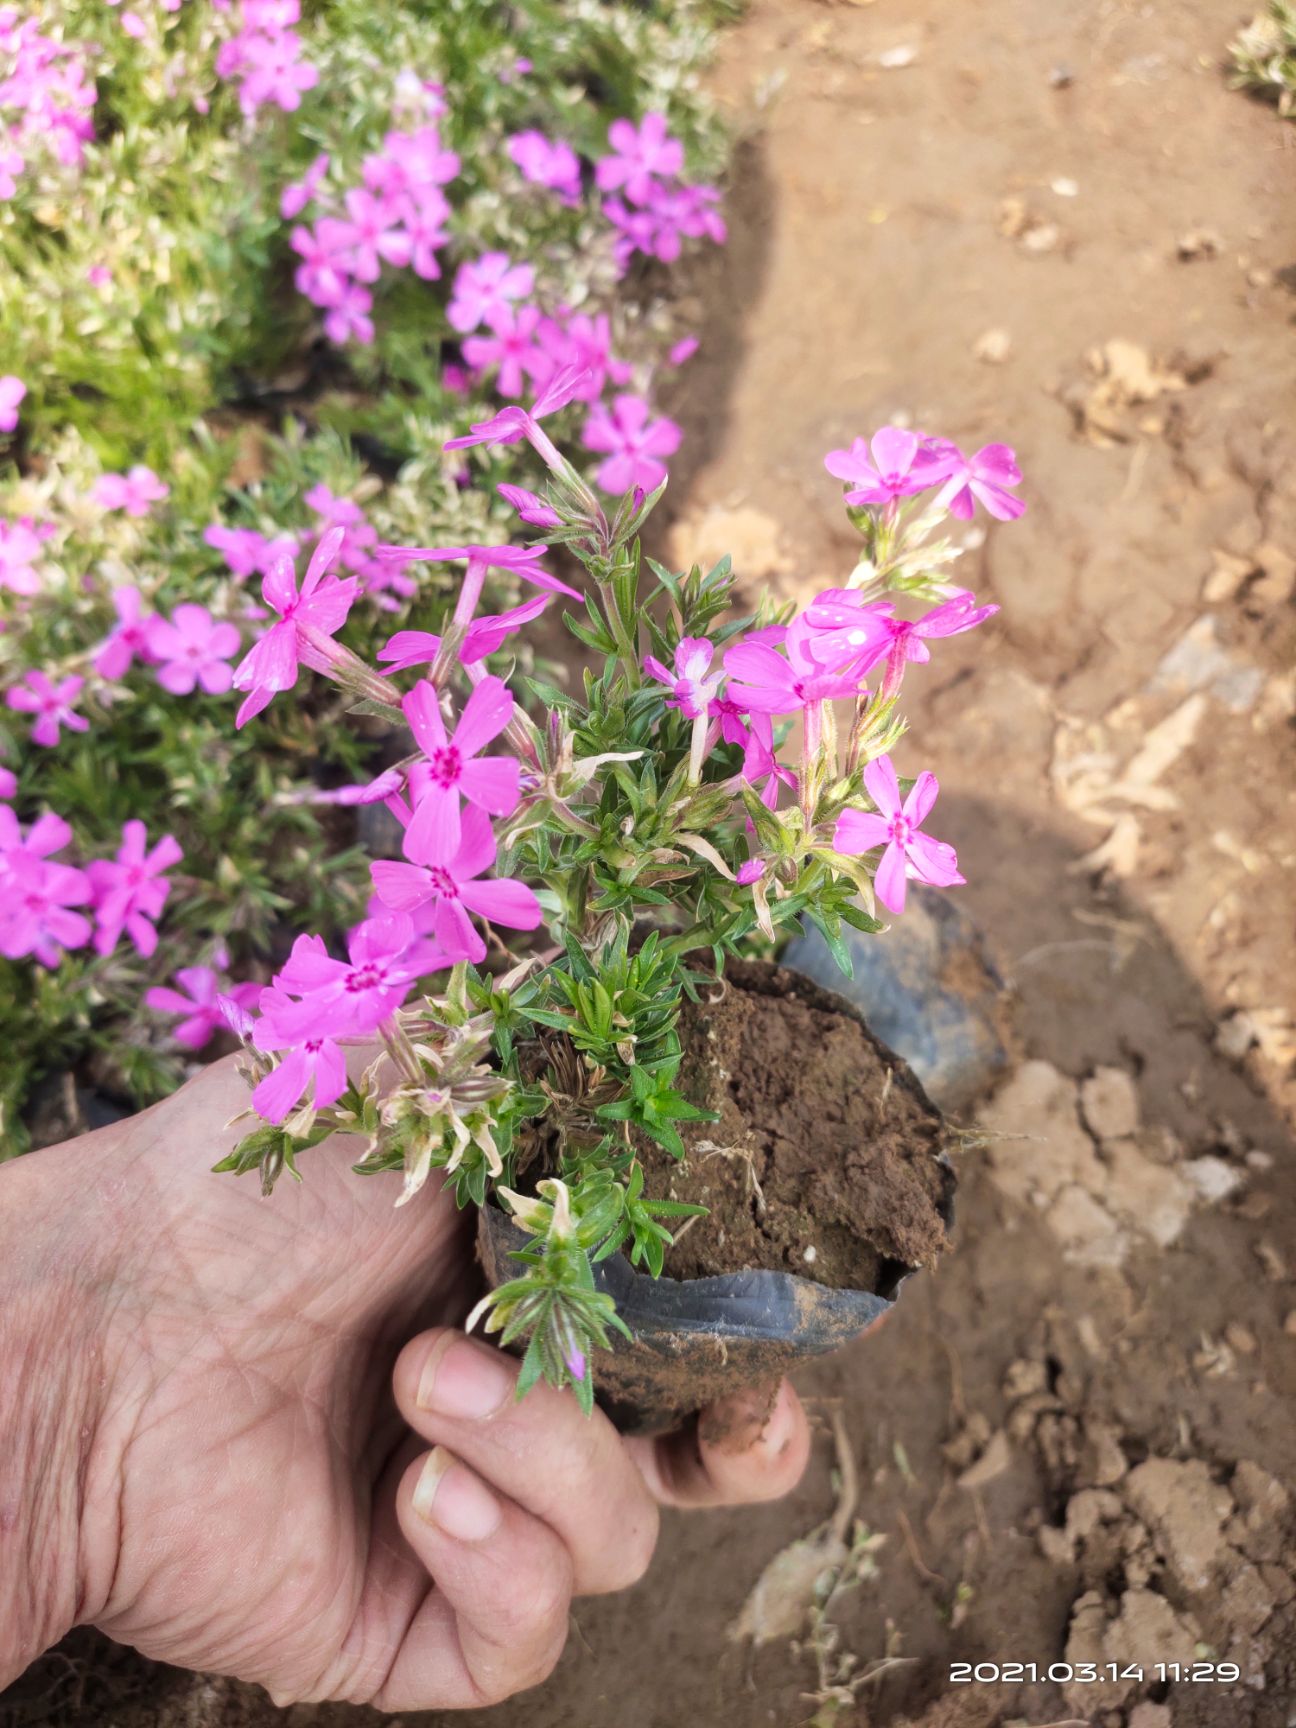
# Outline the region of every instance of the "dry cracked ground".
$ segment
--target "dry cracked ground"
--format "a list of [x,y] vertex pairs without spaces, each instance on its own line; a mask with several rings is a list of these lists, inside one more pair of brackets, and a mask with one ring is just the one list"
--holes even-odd
[[[731,200],[732,245],[696,287],[702,351],[680,388],[691,466],[677,476],[669,546],[677,559],[732,551],[746,589],[798,597],[845,574],[853,549],[821,453],[889,420],[1018,448],[1030,511],[1019,525],[969,533],[963,571],[1002,614],[914,671],[903,767],[935,766],[944,786],[936,831],[957,843],[971,885],[962,891],[1015,1003],[1017,1058],[964,1156],[957,1246],[934,1275],[914,1282],[882,1334],[800,1376],[823,1437],[803,1486],[787,1505],[668,1523],[653,1572],[627,1597],[579,1605],[567,1654],[548,1687],[482,1717],[484,1728],[788,1728],[1098,1724],[1105,1728],[1291,1728],[1296,1721],[1296,1168],[1293,1161],[1292,864],[1293,585],[1296,574],[1296,128],[1227,89],[1222,51],[1243,16],[1228,0],[879,0],[870,4],[759,0],[727,38],[715,87],[742,140]],[[226,1682],[130,1681],[97,1710],[95,1680],[55,1675],[40,1721],[246,1725],[284,1718]],[[953,1682],[953,1663],[1037,1664],[1036,1680]],[[1237,1685],[1156,1674],[1197,1660],[1237,1663]],[[291,1728],[364,1722],[363,1711],[297,1707]],[[1047,1679],[1049,1664],[1088,1662],[1101,1682]]]

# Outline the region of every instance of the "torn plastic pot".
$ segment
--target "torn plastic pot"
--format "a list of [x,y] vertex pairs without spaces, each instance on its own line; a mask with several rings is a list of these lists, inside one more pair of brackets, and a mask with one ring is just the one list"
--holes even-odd
[[[843,1286],[840,1262],[835,1284],[767,1265],[683,1278],[652,1278],[618,1254],[594,1267],[598,1287],[612,1296],[634,1339],[616,1338],[613,1351],[596,1353],[592,1366],[597,1399],[624,1432],[657,1432],[675,1427],[706,1405],[746,1387],[769,1384],[802,1360],[832,1352],[883,1323],[914,1265],[889,1252],[860,1256],[861,1288]],[[882,1109],[914,1123],[912,1159],[923,1161],[923,1197],[946,1229],[951,1223],[955,1175],[940,1145],[944,1120],[906,1063],[876,1039],[853,1004],[797,974],[766,963],[736,962],[725,976],[762,1015],[743,1029],[766,1062],[753,1084],[778,1081],[779,1063],[805,1074],[804,1110],[794,1081],[791,1096],[770,1105],[764,1121],[752,1121],[751,1144],[782,1134],[793,1110],[799,1133],[815,1135],[815,1104],[820,1109],[818,1138],[827,1150],[814,1178],[804,1184],[806,1210],[792,1215],[822,1240],[843,1238],[840,1223],[824,1220],[825,1195],[838,1193],[868,1148],[835,1168],[843,1125],[837,1103],[814,1097],[815,1067],[796,1040],[814,1039],[836,1059],[845,1048],[857,1052],[857,1073],[838,1076],[851,1098],[881,1076]],[[479,1214],[479,1253],[488,1282],[495,1287],[517,1274],[509,1255],[532,1240],[499,1209],[490,1204]],[[705,1004],[681,1028],[688,1067],[690,1047],[715,1051],[713,1086],[730,1094],[731,1047],[709,1022],[725,1009]],[[689,1162],[701,1166],[734,1150],[695,1135]],[[666,1255],[667,1274],[673,1257],[701,1265],[694,1238]],[[913,1210],[915,1193],[893,1184],[897,1208]],[[764,1171],[772,1197],[783,1177],[769,1164]],[[734,1133],[734,1122],[728,1117],[706,1133]],[[693,1096],[707,1085],[706,1072],[695,1068]],[[776,1026],[772,1037],[770,1014],[780,1014],[785,1024]],[[697,1099],[711,1107],[722,1100],[715,1095]],[[874,1240],[891,1241],[885,1231],[874,1231]],[[654,1171],[661,1192],[663,1165]]]

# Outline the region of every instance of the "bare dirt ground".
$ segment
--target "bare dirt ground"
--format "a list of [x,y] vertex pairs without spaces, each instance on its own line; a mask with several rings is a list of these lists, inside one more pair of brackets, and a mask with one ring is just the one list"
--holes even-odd
[[[937,832],[957,843],[971,885],[962,891],[1017,998],[1020,1061],[981,1119],[998,1137],[964,1155],[957,1245],[936,1274],[913,1282],[883,1333],[798,1377],[823,1437],[802,1489],[781,1506],[668,1522],[651,1575],[629,1596],[581,1605],[567,1655],[547,1688],[479,1718],[485,1728],[829,1728],[988,1728],[1094,1723],[1106,1728],[1290,1728],[1296,1721],[1296,1170],[1288,1125],[1294,1098],[1291,735],[1296,551],[1296,129],[1226,89],[1220,56],[1243,15],[1227,0],[879,0],[874,4],[763,0],[728,37],[716,85],[744,141],[731,200],[732,245],[699,290],[704,348],[682,390],[693,470],[676,476],[675,555],[733,550],[746,584],[798,596],[845,574],[853,546],[820,454],[890,419],[1019,449],[1030,513],[968,550],[966,580],[1004,608],[981,634],[948,641],[912,679],[908,770],[932,764],[944,783]],[[299,1707],[282,1715],[227,1682],[178,1682],[174,1697],[76,1715],[76,1679],[56,1676],[47,1721],[359,1724],[367,1712]],[[953,1684],[952,1663],[1036,1663],[1037,1679]],[[824,1614],[799,1616],[792,1574],[838,1583]],[[1186,1678],[1193,1659],[1237,1662],[1239,1686]],[[1103,1680],[1069,1685],[1042,1676],[1057,1662],[1094,1663]],[[812,1532],[818,1547],[793,1549],[758,1600],[746,1600],[764,1566]]]

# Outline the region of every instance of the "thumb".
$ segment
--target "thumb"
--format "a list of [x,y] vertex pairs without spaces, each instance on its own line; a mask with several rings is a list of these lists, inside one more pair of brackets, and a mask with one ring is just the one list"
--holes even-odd
[[801,1403],[788,1381],[773,1386],[746,1390],[705,1409],[694,1422],[675,1434],[627,1441],[653,1495],[665,1506],[696,1507],[743,1504],[777,1499],[790,1492],[800,1479],[810,1452],[809,1428]]

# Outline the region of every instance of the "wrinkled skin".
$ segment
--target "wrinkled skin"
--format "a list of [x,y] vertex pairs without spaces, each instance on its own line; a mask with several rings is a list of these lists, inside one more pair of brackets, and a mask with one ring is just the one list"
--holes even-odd
[[[660,1504],[700,1505],[771,1499],[796,1483],[808,1452],[806,1421],[790,1387],[718,1422],[724,1447],[691,1436],[625,1442],[599,1412],[585,1420],[570,1395],[541,1387],[517,1404],[510,1393],[515,1364],[492,1347],[452,1333],[477,1293],[470,1220],[430,1186],[409,1207],[393,1210],[399,1178],[353,1176],[359,1142],[339,1139],[304,1155],[304,1183],[287,1180],[265,1201],[251,1179],[209,1173],[242,1130],[221,1126],[247,1103],[243,1082],[225,1061],[134,1120],[0,1168],[0,1356],[23,1362],[16,1399],[19,1542],[0,1549],[0,1607],[33,1598],[37,1606],[8,1649],[0,1630],[0,1683],[79,1619],[155,1658],[262,1682],[278,1701],[345,1697],[391,1710],[466,1707],[500,1699],[545,1678],[564,1644],[571,1595],[619,1589],[640,1577],[653,1553]],[[12,1575],[12,1556],[25,1554],[42,1589]],[[434,1378],[430,1409],[419,1406],[419,1384]]]

